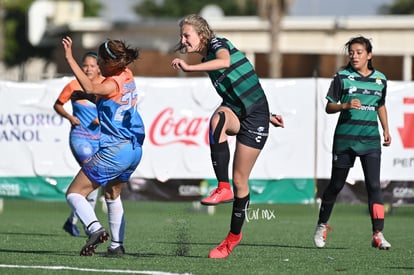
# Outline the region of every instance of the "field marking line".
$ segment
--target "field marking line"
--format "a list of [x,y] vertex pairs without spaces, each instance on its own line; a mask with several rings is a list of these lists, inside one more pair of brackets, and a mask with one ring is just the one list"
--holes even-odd
[[114,273],[137,274],[160,275],[191,275],[191,273],[174,273],[158,271],[149,271],[131,270],[109,269],[99,269],[83,268],[64,266],[36,266],[20,265],[16,265],[0,264],[0,268],[6,268],[29,269],[34,269],[57,270],[63,270],[86,271],[93,272],[110,273]]

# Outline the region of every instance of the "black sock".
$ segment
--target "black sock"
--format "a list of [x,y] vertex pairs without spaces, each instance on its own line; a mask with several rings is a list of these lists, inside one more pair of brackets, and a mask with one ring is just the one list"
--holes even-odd
[[233,208],[232,212],[231,221],[230,232],[237,235],[240,234],[245,218],[246,214],[246,210],[247,212],[249,205],[250,195],[249,193],[246,197],[242,198],[238,198],[236,197],[234,202],[233,203]]
[[373,219],[372,222],[373,232],[382,231],[384,227],[384,219]]
[[224,142],[210,145],[211,153],[211,158],[213,166],[214,171],[217,179],[220,182],[229,182],[229,169],[230,153],[228,143],[227,141]]
[[320,209],[319,214],[318,224],[323,223],[327,223],[329,219],[332,212],[334,206],[334,202],[322,202]]

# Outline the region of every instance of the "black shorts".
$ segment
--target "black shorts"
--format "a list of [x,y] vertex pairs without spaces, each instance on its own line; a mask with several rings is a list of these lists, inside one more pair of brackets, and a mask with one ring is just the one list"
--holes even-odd
[[267,100],[263,100],[263,101],[256,103],[253,108],[249,110],[249,115],[248,115],[240,120],[240,129],[237,135],[237,141],[249,147],[259,149],[263,149],[269,134],[269,109],[268,105]]
[[374,159],[378,162],[380,163],[381,157],[381,150],[379,149],[377,150],[373,150],[368,152],[360,153],[350,150],[338,153],[334,153],[333,155],[332,162],[333,167],[342,168],[351,168],[354,166],[355,160],[357,156],[361,158],[364,157],[370,157]]

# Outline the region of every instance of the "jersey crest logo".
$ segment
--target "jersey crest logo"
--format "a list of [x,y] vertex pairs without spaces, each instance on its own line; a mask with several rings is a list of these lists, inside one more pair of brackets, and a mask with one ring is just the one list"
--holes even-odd
[[378,75],[376,79],[376,84],[381,85],[382,85],[382,81],[380,77]]
[[352,94],[357,91],[357,87],[353,86],[351,86],[348,91],[349,94]]

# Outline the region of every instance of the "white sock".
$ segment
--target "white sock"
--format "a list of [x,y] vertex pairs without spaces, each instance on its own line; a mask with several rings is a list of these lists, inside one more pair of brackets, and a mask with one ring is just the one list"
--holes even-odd
[[88,231],[92,233],[96,231],[102,227],[102,226],[99,222],[94,211],[94,210],[86,199],[86,198],[79,194],[75,193],[71,193],[66,196],[66,200],[80,220],[82,221],[82,223],[88,227]]
[[97,201],[98,194],[99,192],[99,188],[98,188],[94,190],[86,197],[86,198],[88,202],[89,202],[93,209],[95,208]]
[[124,211],[120,195],[119,197],[114,200],[106,199],[106,202],[108,210],[108,220],[110,228],[111,234],[111,239],[110,248],[113,249],[123,244],[125,229],[125,224]]
[[78,218],[75,213],[76,212],[72,211],[69,217],[68,216],[68,220],[73,224],[71,225],[75,225],[78,221]]

